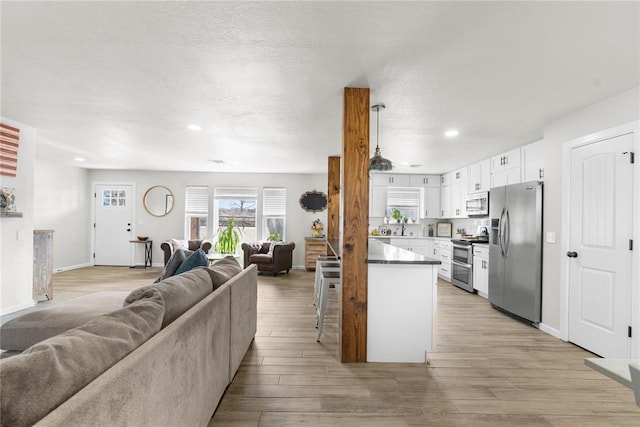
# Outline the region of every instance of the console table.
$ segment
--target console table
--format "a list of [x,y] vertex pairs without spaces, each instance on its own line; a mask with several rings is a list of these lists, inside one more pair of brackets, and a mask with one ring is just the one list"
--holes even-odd
[[[144,244],[144,268],[151,267],[152,265],[152,246],[153,240],[129,240],[130,243],[134,244],[134,249],[136,244]],[[132,265],[129,267],[134,268],[135,266],[132,259]]]

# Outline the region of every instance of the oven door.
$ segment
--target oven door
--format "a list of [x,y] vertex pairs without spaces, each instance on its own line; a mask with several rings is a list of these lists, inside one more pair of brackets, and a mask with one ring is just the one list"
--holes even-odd
[[469,292],[474,292],[473,285],[473,272],[471,264],[461,263],[460,262],[452,261],[451,266],[451,275],[452,283],[457,286]]
[[452,261],[464,264],[470,264],[473,262],[472,253],[472,245],[459,245],[454,243],[452,246]]

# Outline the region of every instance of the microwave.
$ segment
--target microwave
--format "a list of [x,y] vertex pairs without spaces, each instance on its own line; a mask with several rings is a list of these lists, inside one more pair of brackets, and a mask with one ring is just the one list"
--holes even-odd
[[471,217],[474,216],[489,216],[489,192],[485,192],[481,193],[473,194],[468,196],[466,202],[466,209],[467,215]]

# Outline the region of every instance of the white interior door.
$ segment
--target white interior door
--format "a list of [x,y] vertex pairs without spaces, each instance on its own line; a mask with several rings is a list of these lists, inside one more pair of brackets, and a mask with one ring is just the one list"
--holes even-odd
[[113,185],[105,184],[95,186],[95,198],[94,261],[94,265],[104,265],[121,266],[130,265],[132,245],[129,241],[132,237],[133,213],[133,202],[134,198],[132,185]]
[[631,340],[628,336],[628,328],[631,324],[631,271],[632,253],[628,244],[632,236],[632,182],[633,172],[629,154],[633,149],[633,134],[627,134],[571,149],[570,214],[569,281],[569,340],[605,358],[629,358],[631,354]]

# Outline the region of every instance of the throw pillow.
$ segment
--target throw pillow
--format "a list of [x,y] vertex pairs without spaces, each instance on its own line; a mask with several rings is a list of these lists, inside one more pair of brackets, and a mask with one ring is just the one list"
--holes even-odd
[[0,327],[0,345],[3,350],[16,350],[23,351],[37,343],[82,325],[102,315],[121,309],[126,298],[129,293],[125,291],[111,291],[107,292],[99,292],[71,299],[66,301],[49,303],[43,308],[26,313],[7,322]]
[[281,245],[284,243],[282,242],[271,242],[269,247],[268,254],[272,256],[273,254],[273,252],[276,246]]
[[197,249],[194,253],[189,256],[178,268],[175,272],[175,276],[188,271],[196,267],[203,266],[208,266],[209,264],[208,258],[202,249]]
[[194,253],[185,249],[177,249],[172,255],[167,263],[164,268],[161,274],[154,283],[160,282],[161,281],[176,274],[176,271],[187,258]]
[[178,250],[179,249],[189,249],[188,246],[188,241],[186,240],[170,239],[170,242],[172,246],[174,251]]
[[100,316],[86,324],[32,346],[21,354],[0,360],[0,381],[2,388],[0,399],[2,419],[2,425],[20,426],[33,425],[96,378],[146,341],[160,330],[164,309],[162,295],[156,290],[150,290],[142,299],[126,307],[106,315]]
[[216,289],[242,271],[242,268],[236,259],[232,256],[227,256],[219,260],[216,260],[207,270],[213,282],[213,289]]

